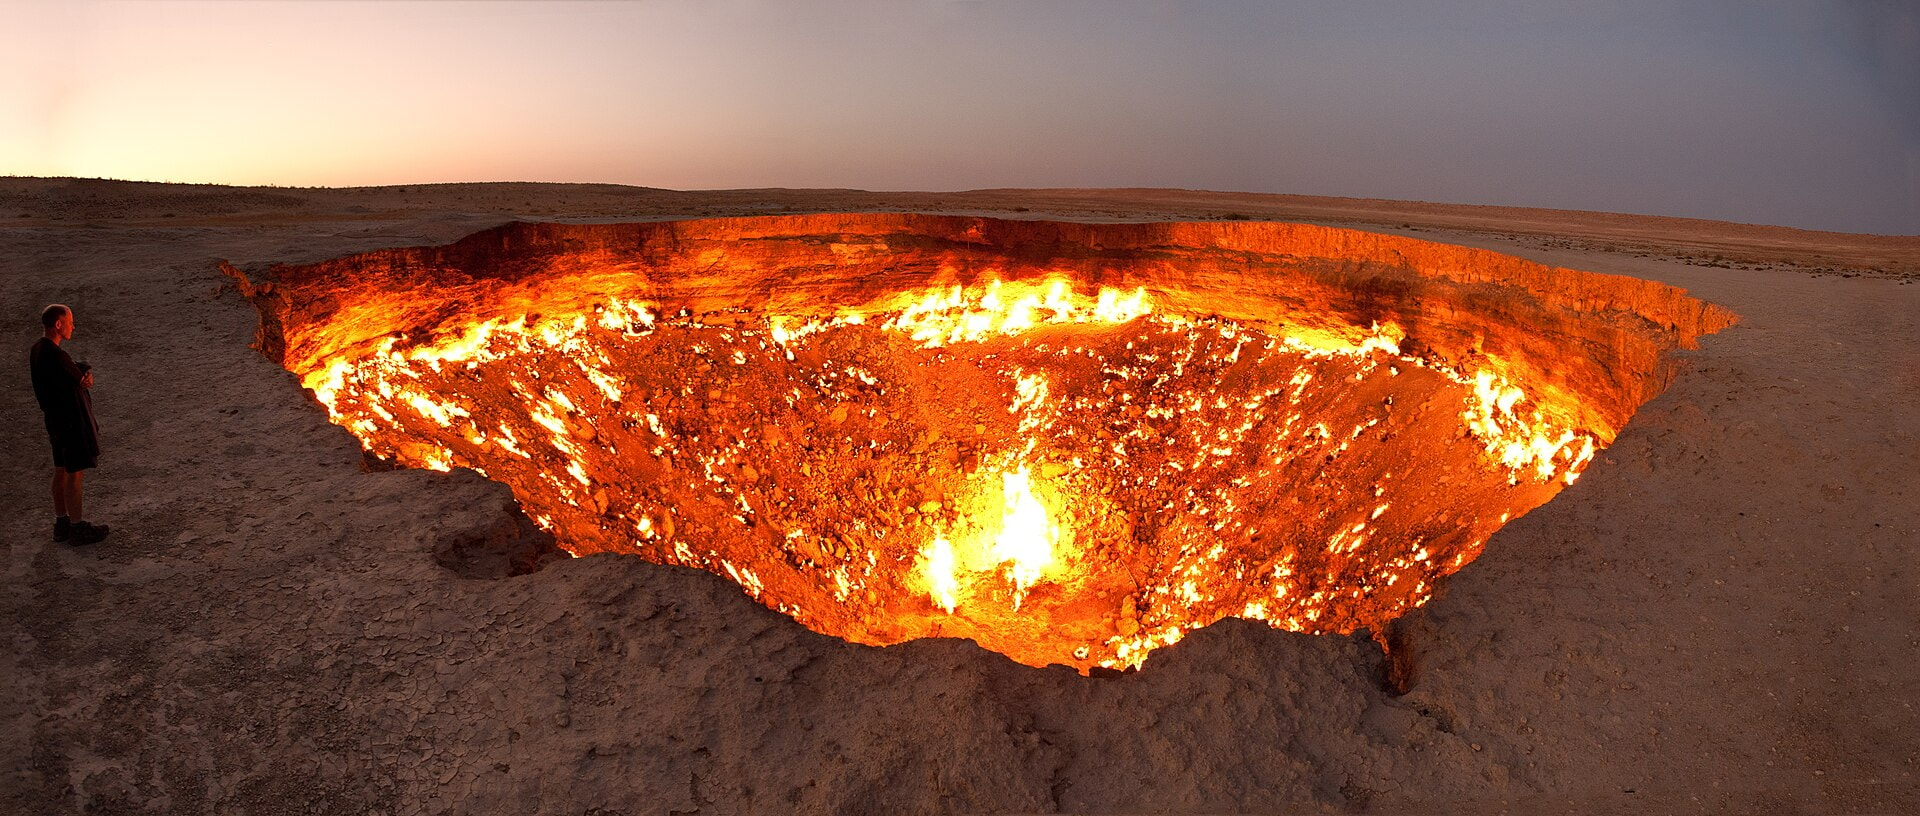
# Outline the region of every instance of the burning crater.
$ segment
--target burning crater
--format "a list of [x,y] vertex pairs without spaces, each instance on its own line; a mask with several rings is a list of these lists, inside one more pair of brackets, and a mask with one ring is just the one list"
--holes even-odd
[[1273,223],[1070,224],[888,213],[602,225],[510,224],[443,247],[383,251],[272,271],[243,287],[262,315],[261,341],[374,456],[412,467],[472,469],[510,486],[529,515],[572,554],[621,553],[713,571],[812,629],[862,643],[889,644],[923,636],[963,636],[1024,663],[1122,667],[1225,615],[1313,633],[1375,628],[1427,600],[1437,581],[1476,557],[1493,531],[1562,490],[1670,376],[1663,354],[1732,323],[1732,315],[1661,284],[1547,267],[1494,253],[1338,229]]

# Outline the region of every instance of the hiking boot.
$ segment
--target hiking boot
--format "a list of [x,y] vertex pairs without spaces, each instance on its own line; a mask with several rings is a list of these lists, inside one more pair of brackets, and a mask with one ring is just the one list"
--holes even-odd
[[53,534],[55,542],[67,542],[71,537],[72,525],[69,519],[63,516],[56,519]]
[[70,543],[76,545],[83,545],[96,543],[106,538],[110,529],[104,525],[97,526],[85,521],[73,523],[71,531]]

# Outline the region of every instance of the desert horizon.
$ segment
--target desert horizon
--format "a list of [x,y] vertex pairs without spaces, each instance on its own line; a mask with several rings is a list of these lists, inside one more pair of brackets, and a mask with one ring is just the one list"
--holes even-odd
[[1622,219],[1656,219],[1664,222],[1857,236],[1890,239],[1920,237],[1920,232],[1881,233],[1809,228],[1766,222],[1755,222],[1658,213],[1527,206],[1502,203],[1478,203],[1342,196],[1175,187],[1101,186],[1040,187],[1036,188],[1000,187],[906,190],[863,189],[854,187],[812,187],[748,186],[728,188],[683,188],[600,181],[475,180],[323,185],[275,184],[242,184],[222,182],[182,182],[111,177],[43,176],[5,175],[1,179],[25,182],[76,182],[197,188],[342,192],[403,191],[414,188],[477,187],[556,187],[603,188],[684,195],[725,196],[755,193],[841,193],[872,196],[946,196],[979,197],[1001,194],[1024,196],[1054,195],[1158,197],[1241,199],[1251,202],[1297,203],[1385,213],[1395,208],[1431,208],[1458,212],[1529,213],[1535,216],[1568,215]]

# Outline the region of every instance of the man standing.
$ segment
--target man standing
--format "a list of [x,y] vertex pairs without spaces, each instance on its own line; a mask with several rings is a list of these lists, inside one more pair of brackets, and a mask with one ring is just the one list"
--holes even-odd
[[57,303],[44,308],[41,317],[45,333],[30,349],[32,384],[42,410],[53,450],[54,470],[52,489],[56,517],[54,539],[79,544],[91,544],[106,538],[109,527],[93,525],[83,520],[82,477],[85,470],[96,466],[99,453],[97,425],[92,414],[89,391],[95,379],[83,364],[76,364],[60,344],[71,337],[75,325],[71,308]]

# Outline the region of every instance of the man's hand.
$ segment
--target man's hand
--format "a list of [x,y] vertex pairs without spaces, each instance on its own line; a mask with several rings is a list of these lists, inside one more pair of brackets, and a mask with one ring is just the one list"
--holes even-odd
[[90,389],[94,383],[94,377],[91,371],[90,371],[83,374],[80,383],[82,387]]

